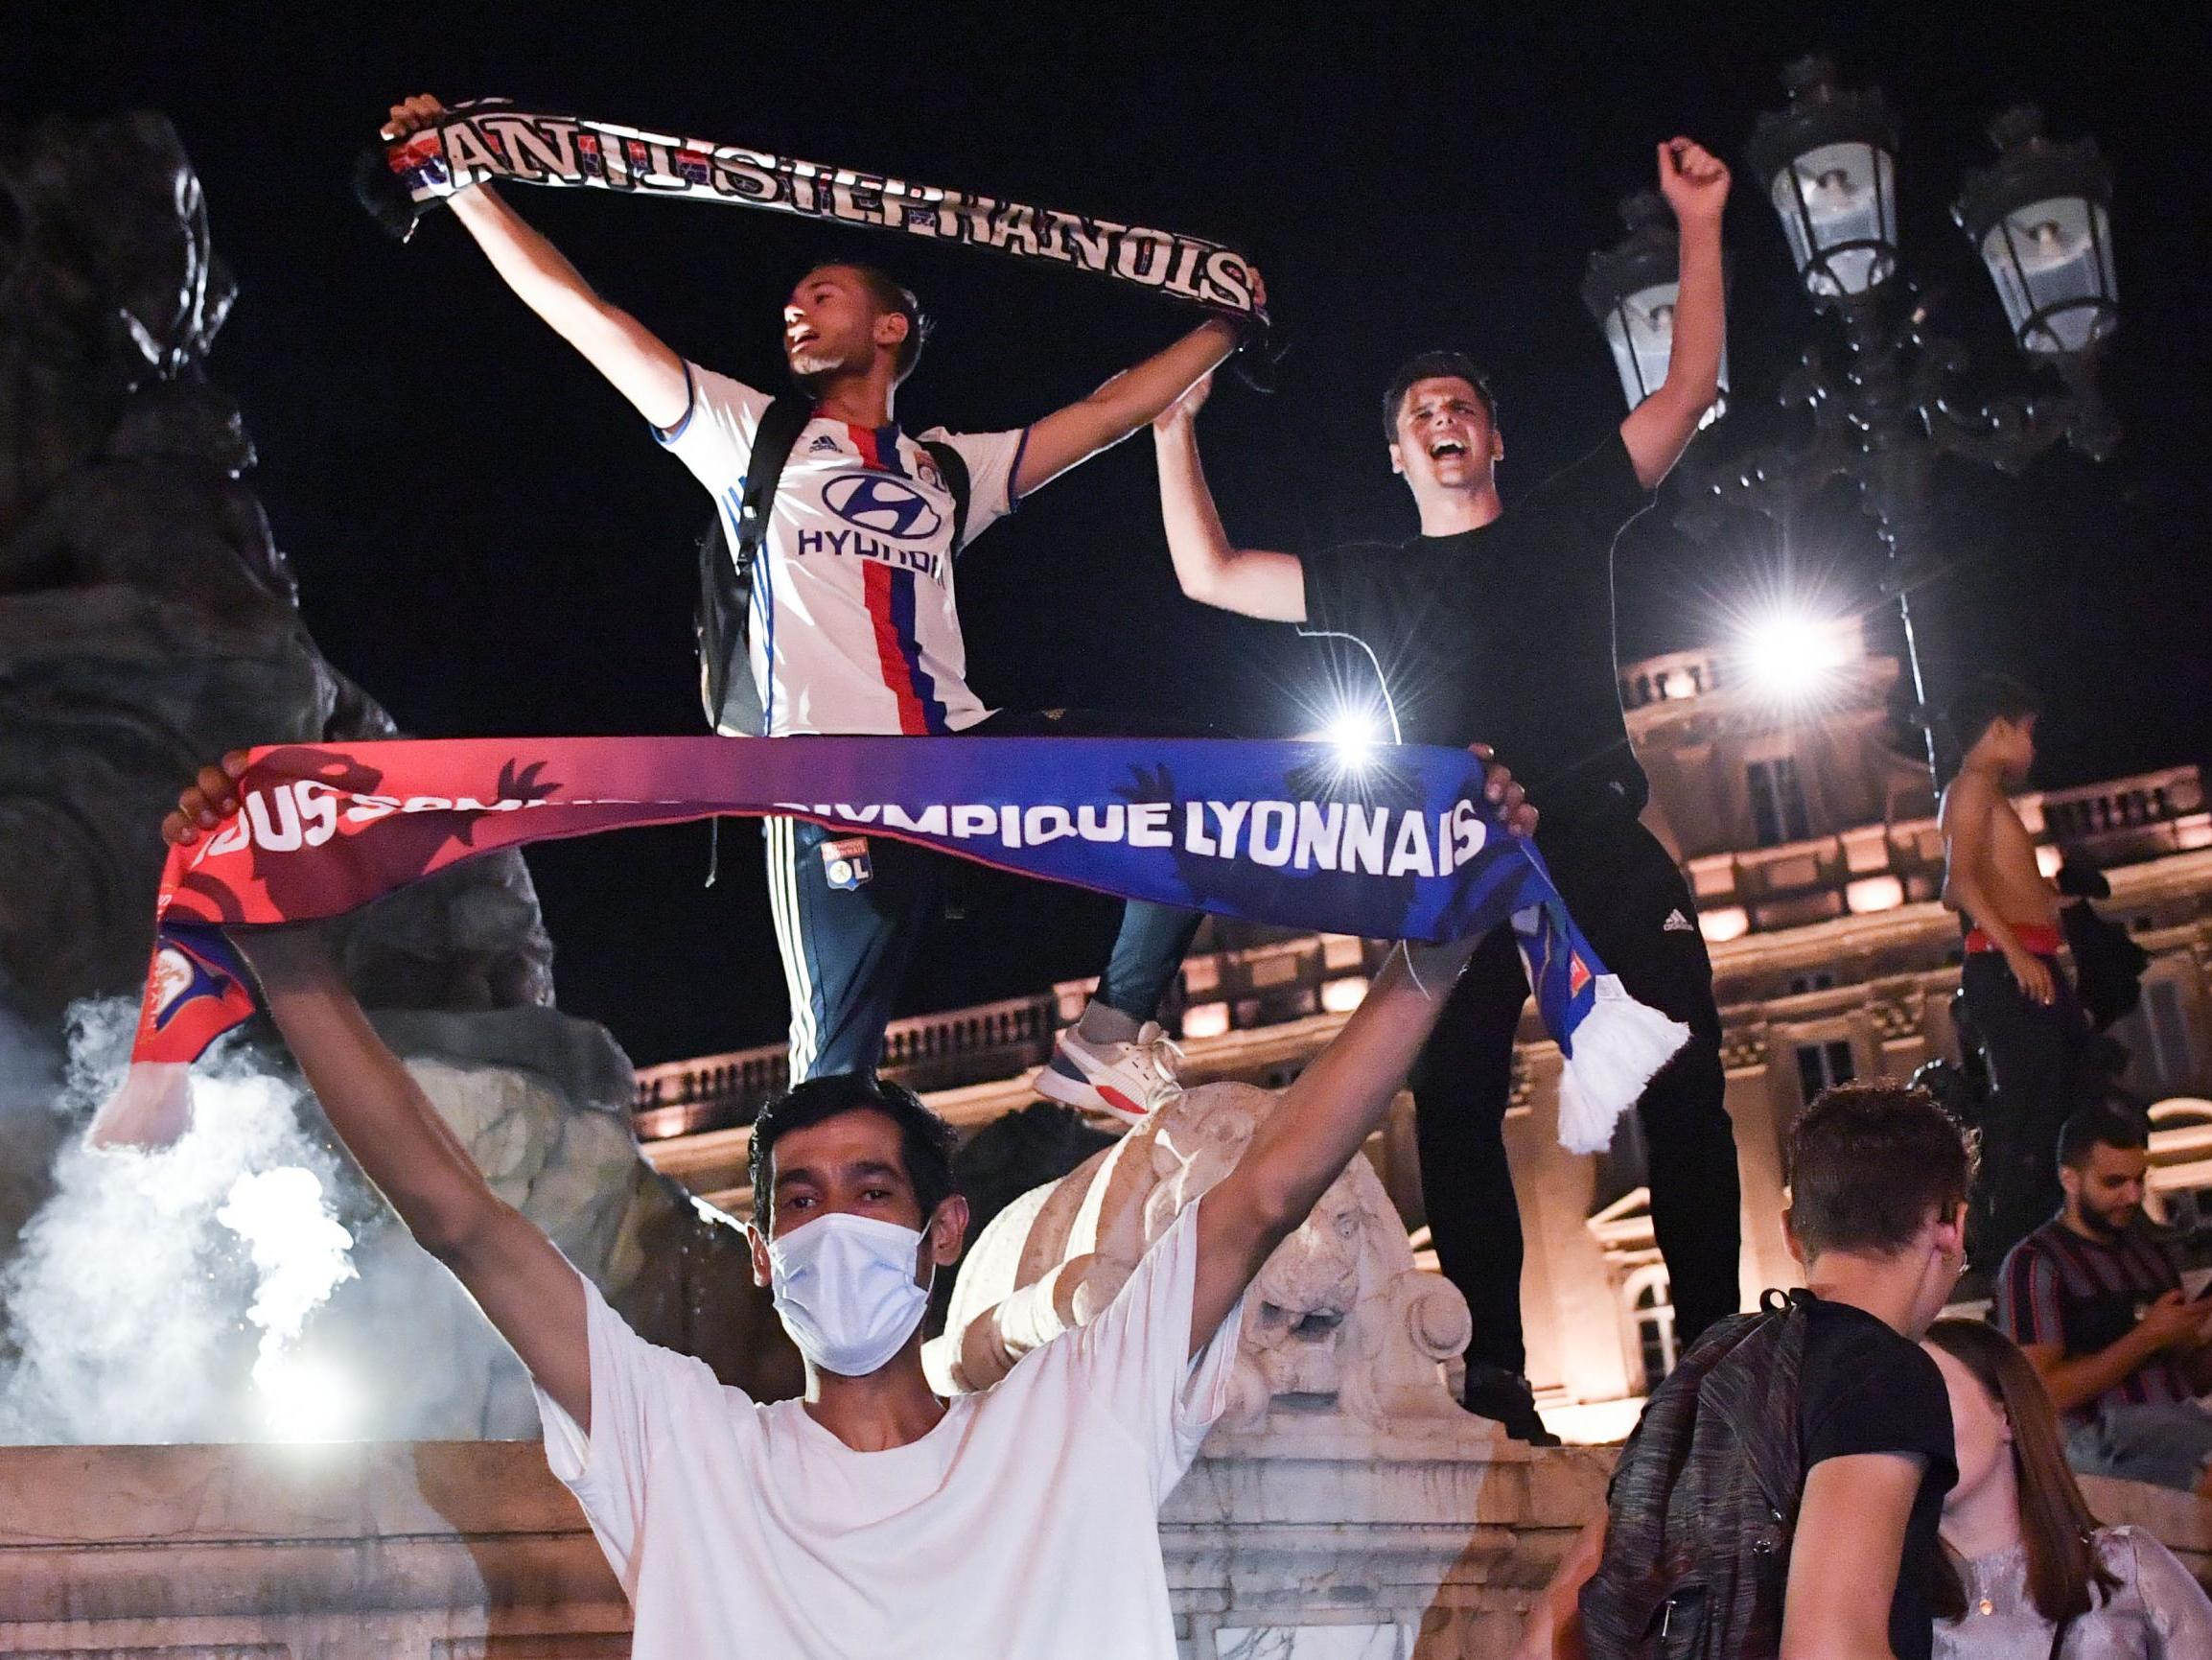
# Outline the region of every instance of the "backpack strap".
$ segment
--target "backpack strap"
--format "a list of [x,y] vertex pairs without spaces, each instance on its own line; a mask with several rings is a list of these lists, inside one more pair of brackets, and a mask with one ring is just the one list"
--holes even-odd
[[813,400],[792,392],[777,396],[762,415],[757,431],[743,483],[739,514],[740,539],[734,552],[734,565],[749,578],[752,566],[765,543],[773,503],[783,470],[801,433],[813,416]]
[[720,511],[714,515],[698,541],[701,590],[696,616],[703,706],[710,728],[760,733],[767,719],[749,668],[748,643],[754,568],[767,538],[775,494],[789,457],[814,409],[810,399],[786,393],[771,401],[757,427],[738,503],[738,542],[733,550]]
[[971,479],[965,459],[953,445],[943,440],[923,440],[921,446],[934,459],[954,503],[952,552],[957,557],[965,541],[971,496]]

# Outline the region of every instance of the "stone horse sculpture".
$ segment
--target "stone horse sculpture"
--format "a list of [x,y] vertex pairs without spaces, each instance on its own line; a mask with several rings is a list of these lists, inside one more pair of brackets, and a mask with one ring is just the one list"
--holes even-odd
[[[1464,1349],[1472,1331],[1468,1305],[1448,1280],[1417,1272],[1402,1222],[1368,1161],[1357,1157],[1262,1269],[1249,1294],[1224,1431],[1259,1433],[1280,1423],[1334,1419],[1372,1427],[1417,1418],[1465,1419],[1444,1385],[1442,1364]],[[965,1392],[989,1388],[1032,1348],[1094,1318],[1120,1289],[1143,1253],[1179,1212],[1228,1173],[1280,1096],[1255,1086],[1222,1082],[1195,1089],[1058,1181],[1029,1191],[995,1217],[973,1243],[954,1286],[945,1332],[925,1346],[924,1359],[939,1389]]]

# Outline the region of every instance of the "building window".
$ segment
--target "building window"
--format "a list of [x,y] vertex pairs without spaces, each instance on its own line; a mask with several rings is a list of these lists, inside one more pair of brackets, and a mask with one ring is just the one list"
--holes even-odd
[[1850,1043],[1846,1040],[1797,1045],[1796,1053],[1803,1100],[1808,1103],[1824,1089],[1851,1080],[1855,1074]]
[[1669,1280],[1664,1264],[1650,1264],[1634,1272],[1623,1288],[1628,1298],[1645,1394],[1656,1389],[1675,1366],[1678,1356]]
[[1758,844],[1768,847],[1810,838],[1810,830],[1805,798],[1794,759],[1786,756],[1749,763],[1747,769],[1750,800]]

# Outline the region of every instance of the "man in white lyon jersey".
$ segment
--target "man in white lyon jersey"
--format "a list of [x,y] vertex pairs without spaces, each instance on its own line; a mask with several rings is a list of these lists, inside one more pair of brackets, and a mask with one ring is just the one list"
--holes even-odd
[[[532,1224],[496,1195],[407,1071],[377,1038],[314,929],[245,929],[233,936],[338,1134],[420,1243],[457,1276],[533,1374],[551,1468],[576,1494],[633,1606],[636,1660],[1172,1660],[1176,1652],[1156,1515],[1224,1405],[1246,1285],[1379,1124],[1470,954],[1473,940],[1395,953],[1335,1040],[1285,1091],[1230,1173],[1175,1219],[1094,1321],[1037,1347],[987,1393],[943,1399],[932,1392],[920,1362],[921,1320],[933,1274],[958,1260],[968,1210],[951,1184],[952,1130],[909,1091],[857,1075],[813,1079],[764,1109],[753,1130],[753,1267],[807,1363],[803,1397],[764,1405],[719,1382],[704,1363],[642,1342]],[[243,753],[202,772],[163,827],[171,842],[187,846],[234,808]],[[1518,788],[1497,768],[1485,785],[1517,834],[1535,825]]]
[[[861,734],[1033,736],[1060,729],[1101,735],[1121,723],[988,712],[968,686],[953,583],[959,550],[1033,490],[1145,427],[1238,345],[1236,325],[1215,318],[1079,401],[1021,429],[985,434],[904,434],[892,416],[897,387],[917,364],[927,325],[913,295],[872,267],[833,261],[807,272],[785,302],[783,340],[790,374],[815,407],[784,464],[754,577],[747,648],[766,736]],[[939,899],[940,859],[886,838],[861,839],[791,819],[765,822],[771,904],[791,1000],[790,1078],[872,1069],[920,928]],[[602,299],[571,265],[487,185],[455,193],[449,206],[512,290],[627,398],[715,499],[731,548],[738,546],[740,492],[768,394],[687,362],[627,313]],[[1197,913],[1132,901],[1092,1003],[1061,1038],[1037,1088],[1063,1103],[1136,1122],[1179,1092],[1173,1056],[1153,1017],[1199,924]],[[954,495],[923,442],[949,444],[967,472],[966,512],[956,548]],[[384,137],[393,139],[434,120],[443,106],[422,95],[392,107]]]

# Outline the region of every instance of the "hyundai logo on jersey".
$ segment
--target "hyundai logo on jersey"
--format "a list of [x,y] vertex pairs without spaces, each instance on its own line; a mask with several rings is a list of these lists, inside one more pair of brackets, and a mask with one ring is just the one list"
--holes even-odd
[[944,522],[936,507],[909,482],[875,473],[850,473],[831,479],[823,487],[823,500],[832,512],[855,526],[906,540],[922,540],[937,533]]

